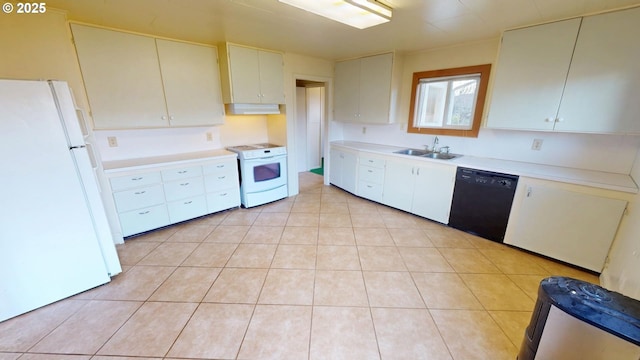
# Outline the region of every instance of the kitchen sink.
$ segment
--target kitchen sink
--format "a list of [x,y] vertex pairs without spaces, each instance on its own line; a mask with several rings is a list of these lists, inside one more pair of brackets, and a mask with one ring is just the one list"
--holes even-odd
[[412,149],[402,149],[404,150],[395,151],[394,153],[407,155],[418,156],[422,156],[427,154],[430,153],[430,152],[426,150]]
[[448,160],[462,156],[458,154],[446,153],[439,153],[430,152],[421,156],[435,159]]

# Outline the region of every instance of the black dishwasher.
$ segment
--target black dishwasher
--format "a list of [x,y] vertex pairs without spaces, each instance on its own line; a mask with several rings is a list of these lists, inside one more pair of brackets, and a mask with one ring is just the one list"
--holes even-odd
[[503,242],[514,195],[518,180],[518,176],[468,168],[458,167],[448,226],[497,242]]

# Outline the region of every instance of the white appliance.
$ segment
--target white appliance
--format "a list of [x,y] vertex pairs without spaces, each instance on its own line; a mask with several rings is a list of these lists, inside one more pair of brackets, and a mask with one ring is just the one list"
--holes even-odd
[[564,277],[550,277],[541,281],[538,293],[538,298],[523,340],[517,360],[545,360],[549,359],[578,360],[592,359],[597,360],[621,359],[640,360],[640,301],[580,280]]
[[110,224],[104,207],[96,174],[101,168],[85,139],[82,114],[75,105],[70,89],[64,81],[0,80],[0,152],[2,159],[0,190],[0,320],[5,320],[108,282],[111,276],[121,272]]
[[241,202],[244,207],[249,208],[282,199],[288,196],[287,181],[287,158],[286,147],[267,143],[246,145],[230,147],[226,149],[238,154],[240,181]]

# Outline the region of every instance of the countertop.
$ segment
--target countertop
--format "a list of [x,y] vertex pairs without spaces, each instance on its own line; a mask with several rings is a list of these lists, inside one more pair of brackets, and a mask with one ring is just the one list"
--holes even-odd
[[136,170],[159,166],[166,166],[184,164],[195,162],[226,158],[236,158],[238,154],[222,149],[197,152],[173,154],[169,155],[149,157],[128,159],[122,160],[106,161],[102,163],[105,173],[109,174],[114,172]]
[[350,149],[419,160],[424,161],[434,161],[453,165],[516,175],[526,177],[562,182],[630,193],[638,193],[638,187],[630,175],[571,168],[514,161],[478,157],[465,155],[451,160],[439,160],[399,154],[393,152],[407,148],[401,147],[349,141],[335,141],[330,144]]

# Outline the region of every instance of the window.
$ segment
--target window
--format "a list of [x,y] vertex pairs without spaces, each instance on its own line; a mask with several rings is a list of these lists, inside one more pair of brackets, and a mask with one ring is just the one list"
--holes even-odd
[[477,137],[481,121],[491,64],[474,66],[413,73],[412,91],[408,132],[415,133]]

